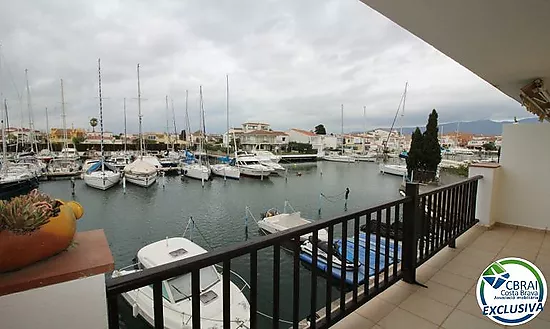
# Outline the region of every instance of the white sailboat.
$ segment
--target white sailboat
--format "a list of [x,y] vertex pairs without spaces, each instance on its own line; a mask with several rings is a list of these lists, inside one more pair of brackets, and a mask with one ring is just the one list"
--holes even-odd
[[163,168],[177,168],[179,165],[179,154],[174,151],[174,145],[171,140],[169,128],[169,112],[168,99],[168,95],[165,96],[166,114],[166,134],[167,138],[166,149],[163,155],[159,158],[159,162]]
[[206,159],[206,164],[203,164],[203,145],[205,137],[206,137],[204,119],[204,107],[203,101],[202,86],[200,86],[200,130],[202,135],[200,139],[198,155],[198,161],[194,161],[186,164],[183,168],[183,172],[185,176],[190,178],[197,179],[203,181],[209,180],[211,175],[211,169]]
[[101,157],[98,161],[90,166],[83,175],[83,180],[88,186],[102,190],[106,190],[111,187],[119,183],[121,176],[121,174],[116,167],[105,162],[104,147],[103,110],[101,76],[101,63],[99,58],[98,60],[98,83],[99,105],[101,139],[100,146]]
[[79,175],[79,166],[76,160],[78,160],[79,156],[75,148],[68,148],[68,137],[66,125],[66,117],[64,95],[64,88],[63,79],[60,79],[61,95],[62,115],[64,147],[58,156],[50,161],[47,167],[47,173],[50,178],[65,178]]
[[[406,177],[408,173],[407,166],[402,164],[392,164],[380,163],[379,168],[380,173],[393,175],[397,176]],[[388,152],[388,143],[396,120],[400,110],[404,111],[405,107],[406,98],[408,85],[408,82],[406,82],[404,92],[401,99],[393,122],[387,139],[385,143],[385,152]],[[402,104],[402,109],[401,107]],[[402,119],[401,122],[402,124]]]
[[227,150],[226,154],[225,163],[215,164],[211,166],[212,174],[226,178],[240,179],[240,171],[238,167],[230,165],[229,156],[230,152],[229,135],[229,88],[228,75],[226,75],[226,114],[227,136]]
[[329,154],[322,156],[323,160],[327,161],[338,162],[351,163],[355,162],[355,158],[348,156],[344,154],[344,139],[345,141],[343,126],[343,111],[344,107],[342,103],[341,108],[341,133],[342,139],[341,154],[339,154],[335,152],[329,152]]
[[368,151],[367,151],[365,143],[365,139],[367,134],[366,115],[366,106],[364,106],[363,109],[364,131],[364,135],[362,139],[362,143],[363,149],[361,153],[355,154],[354,153],[354,157],[357,161],[366,162],[375,162],[376,160],[376,152]]
[[123,142],[124,148],[122,152],[116,152],[112,153],[108,160],[105,160],[120,170],[123,170],[127,165],[131,163],[132,156],[127,150],[127,131],[126,108],[126,98],[124,98],[123,101],[124,128],[124,140]]
[[137,63],[138,99],[139,134],[140,153],[137,159],[124,168],[124,176],[127,181],[133,184],[144,187],[148,187],[155,183],[157,178],[157,167],[149,161],[153,161],[144,155],[142,125],[141,100],[140,75],[139,72],[140,64]]

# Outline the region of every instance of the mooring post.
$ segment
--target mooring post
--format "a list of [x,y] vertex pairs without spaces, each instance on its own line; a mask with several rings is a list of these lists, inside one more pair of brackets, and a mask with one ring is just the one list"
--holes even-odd
[[419,185],[416,183],[407,182],[405,191],[406,196],[412,199],[403,205],[403,227],[402,250],[402,266],[403,280],[408,283],[412,284],[416,283],[417,244],[417,234],[416,230],[417,226],[419,202]]

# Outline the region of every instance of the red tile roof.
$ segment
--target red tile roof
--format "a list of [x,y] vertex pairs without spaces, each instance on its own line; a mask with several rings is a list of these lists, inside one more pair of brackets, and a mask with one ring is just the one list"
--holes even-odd
[[250,131],[245,133],[245,134],[254,135],[272,135],[281,136],[285,136],[288,135],[284,132],[280,131],[276,131],[258,130],[253,130],[255,131]]
[[290,129],[294,131],[295,131],[304,135],[314,137],[312,136],[316,136],[316,134],[312,132],[300,129],[294,128]]

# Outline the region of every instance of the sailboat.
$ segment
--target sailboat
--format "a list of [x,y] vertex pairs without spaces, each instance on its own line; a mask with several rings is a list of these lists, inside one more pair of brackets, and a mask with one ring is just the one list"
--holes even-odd
[[[384,174],[388,174],[402,177],[406,177],[408,173],[406,165],[400,164],[392,164],[380,163],[379,167],[379,171]],[[388,148],[388,144],[395,122],[401,109],[404,113],[407,92],[408,82],[406,82],[404,91],[401,99],[391,127],[388,136],[387,140],[385,142],[385,147],[384,152],[387,153],[389,152]],[[401,136],[402,134],[402,127],[401,129]]]
[[91,165],[83,175],[84,181],[88,186],[102,190],[106,190],[111,187],[119,183],[121,176],[121,174],[116,167],[105,162],[104,147],[103,113],[101,79],[101,63],[99,58],[98,61],[98,82],[99,104],[101,137],[100,148],[100,155],[101,153],[100,160]]
[[50,135],[49,120],[48,109],[46,106],[45,110],[46,118],[46,137],[47,147],[44,149],[40,150],[40,151],[37,156],[38,159],[44,162],[48,162],[53,159],[54,155],[52,152],[52,148],[51,144]]
[[354,153],[354,157],[357,161],[366,162],[375,162],[376,160],[376,152],[368,151],[367,152],[367,147],[365,144],[365,140],[367,135],[366,120],[366,106],[364,106],[363,109],[364,131],[364,135],[362,139],[362,143],[363,149],[361,153],[355,154]]
[[5,129],[5,118],[6,108],[2,111],[1,122],[2,146],[2,161],[0,169],[0,200],[7,199],[19,195],[28,193],[31,190],[38,187],[38,179],[32,172],[23,167],[17,167],[10,164],[7,159],[7,143]]
[[144,187],[148,187],[155,183],[157,178],[157,167],[145,158],[144,153],[144,144],[142,130],[141,96],[140,80],[140,76],[139,72],[140,64],[137,64],[138,97],[138,106],[139,128],[139,135],[140,153],[137,159],[125,167],[124,172],[125,177],[128,182]]
[[211,169],[207,161],[205,166],[203,163],[203,153],[204,145],[203,145],[206,135],[205,131],[204,114],[204,107],[202,90],[202,86],[200,86],[200,131],[202,136],[200,136],[200,141],[198,153],[198,160],[188,161],[183,168],[183,172],[185,176],[203,181],[210,179]]
[[344,155],[344,144],[345,138],[343,128],[343,113],[344,107],[342,103],[341,108],[341,134],[342,138],[341,149],[341,154],[339,154],[335,152],[331,152],[327,155],[323,156],[323,160],[327,161],[338,162],[351,163],[355,162],[355,158],[354,158],[350,156]]
[[47,168],[47,174],[49,178],[65,178],[79,175],[79,164],[75,161],[79,158],[78,154],[74,148],[68,148],[68,137],[66,125],[66,119],[64,95],[64,88],[63,79],[60,80],[61,94],[63,132],[63,140],[64,146],[59,156],[51,160]]
[[240,179],[240,171],[238,167],[230,165],[230,161],[229,156],[230,152],[229,135],[229,88],[228,75],[226,75],[226,114],[227,136],[227,148],[226,157],[222,158],[223,163],[213,165],[211,169],[214,175],[221,176],[225,178]]
[[166,135],[167,137],[166,150],[163,156],[159,160],[159,162],[163,168],[177,168],[179,165],[179,154],[174,151],[174,145],[171,141],[170,133],[169,128],[169,113],[168,98],[167,94],[165,98],[166,110]]

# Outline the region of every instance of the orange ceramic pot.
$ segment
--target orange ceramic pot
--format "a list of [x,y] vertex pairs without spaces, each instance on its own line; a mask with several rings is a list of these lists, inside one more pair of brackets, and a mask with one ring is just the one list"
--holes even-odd
[[41,260],[52,256],[66,249],[72,242],[76,229],[76,220],[82,216],[83,212],[81,205],[76,202],[71,201],[64,203],[63,201],[57,200],[62,204],[58,215],[51,218],[49,222],[42,226],[38,230],[28,234],[21,235],[15,234],[9,231],[0,231],[0,272],[16,270]]

